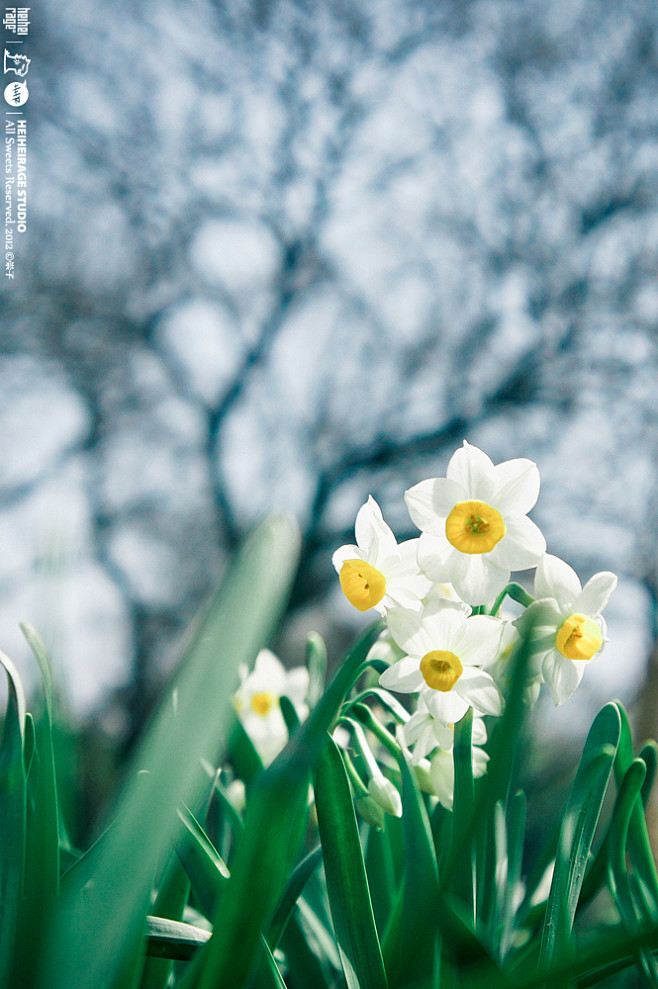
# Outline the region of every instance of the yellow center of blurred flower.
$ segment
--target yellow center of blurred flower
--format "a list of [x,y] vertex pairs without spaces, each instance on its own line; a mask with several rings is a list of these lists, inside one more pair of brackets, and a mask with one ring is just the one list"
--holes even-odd
[[450,691],[461,675],[463,671],[462,663],[456,655],[450,651],[434,650],[423,656],[420,666],[421,672],[428,686],[444,692]]
[[382,573],[365,561],[354,559],[345,562],[342,567],[339,576],[341,587],[349,602],[358,610],[364,612],[378,604],[384,596],[386,589],[386,581]]
[[468,500],[456,504],[446,519],[446,538],[458,551],[469,554],[481,554],[490,552],[504,536],[506,530],[502,516],[496,509],[484,502],[477,500]]
[[557,649],[564,656],[572,660],[589,660],[600,648],[603,642],[601,630],[598,624],[591,619],[580,614],[571,614],[562,624],[557,633],[555,643]]
[[265,717],[276,703],[277,699],[275,695],[268,692],[260,692],[253,695],[251,699],[251,705],[253,712],[262,717]]

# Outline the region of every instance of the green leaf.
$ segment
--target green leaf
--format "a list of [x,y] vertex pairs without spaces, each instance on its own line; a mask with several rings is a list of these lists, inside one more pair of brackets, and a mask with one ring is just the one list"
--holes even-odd
[[307,636],[306,649],[306,662],[309,673],[308,703],[312,709],[316,706],[324,691],[327,669],[327,650],[325,642],[317,632],[312,632]]
[[[231,878],[221,902],[221,917],[216,918],[213,937],[203,957],[203,964],[197,989],[233,989],[244,984],[254,970],[262,931],[267,928],[297,856],[308,817],[308,797],[309,773],[329,739],[327,732],[335,723],[345,696],[365,669],[365,657],[380,626],[374,626],[363,634],[352,649],[308,719],[293,735],[284,749],[267,769],[255,779],[247,806],[243,833],[238,839],[231,865]],[[240,944],[242,950],[235,952],[235,944]]]
[[147,921],[147,937],[146,954],[154,958],[184,960],[190,960],[196,953],[210,938],[210,932],[186,923],[156,916],[148,916]]
[[[623,922],[630,933],[634,934],[651,920],[634,900],[627,864],[627,844],[631,819],[637,803],[641,803],[640,794],[646,775],[646,765],[640,758],[632,762],[623,778],[609,833],[609,877],[611,891]],[[651,952],[641,947],[637,953],[637,960],[650,985],[655,988],[658,984],[658,966]]]
[[[190,889],[189,879],[177,855],[173,853],[164,872],[152,910],[156,918],[178,923],[182,920]],[[144,967],[140,989],[168,989],[172,968],[171,955],[161,958],[147,957]],[[151,954],[147,947],[147,955]]]
[[26,705],[23,687],[16,667],[4,653],[0,652],[0,663],[6,671],[8,687],[8,702],[3,724],[0,745],[0,863],[0,903],[2,907],[2,919],[0,923],[0,985],[9,985],[17,927],[23,890],[26,822],[26,776],[24,752],[24,729],[26,718]]
[[276,947],[295,909],[298,900],[309,878],[318,867],[322,860],[322,851],[321,846],[317,846],[303,858],[291,875],[285,886],[275,913],[269,926],[267,937],[268,942],[273,951]]
[[[475,845],[473,829],[475,803],[471,737],[473,716],[473,709],[469,708],[461,720],[455,724],[453,756],[454,770],[453,829],[452,852],[454,874],[450,892],[464,908],[471,925],[475,928],[476,920],[476,876]],[[464,835],[470,836],[464,841]]]
[[220,895],[230,875],[229,870],[202,827],[188,808],[184,807],[177,812],[185,831],[176,845],[176,852],[191,883],[205,916],[209,918],[213,916]]
[[[641,757],[646,756],[647,775],[642,786],[642,800],[633,803],[628,831],[628,845],[629,853],[639,876],[651,899],[651,908],[653,919],[658,921],[658,874],[648,832],[643,805],[648,798],[655,771],[656,758],[655,743],[647,743],[642,750]],[[615,702],[621,719],[621,736],[615,766],[615,775],[618,787],[621,788],[623,780],[633,762],[633,752],[631,731],[626,711],[621,703]]]
[[[174,809],[185,802],[194,804],[200,788],[198,762],[203,758],[212,762],[223,745],[233,718],[231,697],[237,685],[239,664],[250,664],[269,636],[286,600],[297,557],[298,535],[286,518],[273,518],[262,524],[243,546],[224,583],[208,609],[175,680],[178,702],[175,717],[166,698],[134,759],[114,811],[115,822],[79,876],[92,872],[92,882],[83,890],[73,882],[62,902],[42,969],[42,985],[52,989],[110,989],[143,930],[155,864],[170,845],[179,825]],[[136,769],[147,771],[138,782]]]
[[316,804],[327,884],[335,933],[348,989],[385,989],[387,982],[374,919],[350,788],[340,752],[334,742],[328,738],[326,748],[316,770],[314,781]]
[[17,948],[17,979],[28,986],[34,981],[42,940],[59,896],[60,846],[65,835],[60,834],[60,819],[53,739],[53,691],[50,664],[44,644],[36,631],[30,625],[22,624],[21,629],[38,663],[44,688],[44,706],[34,723],[34,745],[27,782],[28,801],[27,806],[26,856],[22,930],[24,934]]
[[621,734],[621,720],[618,709],[614,704],[607,704],[596,717],[590,730],[563,817],[555,866],[543,928],[540,961],[542,968],[550,965],[556,955],[564,950],[569,938],[585,874],[586,867]]
[[248,788],[264,769],[263,763],[251,739],[245,730],[240,720],[235,717],[230,736],[229,745],[229,757],[238,778],[242,780]]
[[397,930],[395,936],[387,935],[385,960],[390,986],[396,987],[432,979],[435,968],[438,948],[437,935],[437,917],[439,909],[439,893],[438,872],[430,824],[413,768],[406,753],[401,750],[399,760],[402,777],[404,856],[404,871],[402,901],[397,918]]

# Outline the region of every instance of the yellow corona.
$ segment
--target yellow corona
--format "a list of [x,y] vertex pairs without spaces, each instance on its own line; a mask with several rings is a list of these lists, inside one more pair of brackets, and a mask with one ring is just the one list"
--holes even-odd
[[446,538],[458,551],[469,554],[481,554],[490,552],[505,535],[505,524],[499,511],[483,501],[475,500],[468,500],[456,504],[446,519]]
[[446,692],[450,691],[461,675],[463,671],[462,663],[456,655],[450,651],[434,650],[423,656],[420,666],[421,672],[428,686],[434,689]]
[[253,712],[262,717],[265,717],[269,712],[276,702],[276,697],[272,694],[268,692],[260,692],[254,694],[251,699],[251,705]]
[[558,651],[567,658],[573,660],[588,660],[601,648],[603,641],[601,630],[598,624],[590,618],[579,614],[573,614],[564,620],[557,633],[555,645]]
[[339,578],[342,590],[350,603],[358,610],[364,612],[378,604],[384,596],[386,591],[386,581],[382,573],[364,560],[353,559],[345,561],[340,571]]

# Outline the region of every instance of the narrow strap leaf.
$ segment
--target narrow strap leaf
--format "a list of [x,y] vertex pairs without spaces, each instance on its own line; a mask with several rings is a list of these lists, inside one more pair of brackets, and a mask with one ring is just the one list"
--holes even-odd
[[608,704],[597,715],[590,730],[564,814],[552,882],[543,927],[539,966],[543,969],[550,965],[556,954],[563,951],[570,934],[584,878],[589,855],[620,739],[621,719],[616,705]]
[[8,686],[8,702],[3,724],[0,745],[0,874],[0,899],[2,919],[0,923],[0,985],[9,985],[12,962],[14,958],[15,938],[23,893],[26,819],[26,774],[24,746],[26,711],[24,690],[16,667],[4,653],[0,652],[0,663],[6,670]]
[[374,919],[350,788],[339,750],[330,739],[316,769],[314,784],[319,827],[330,903],[335,932],[348,989],[386,989],[387,981]]

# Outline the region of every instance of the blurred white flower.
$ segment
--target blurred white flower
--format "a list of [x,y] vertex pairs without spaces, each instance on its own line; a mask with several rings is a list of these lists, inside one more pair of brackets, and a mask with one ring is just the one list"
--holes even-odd
[[339,575],[341,587],[349,602],[361,612],[374,608],[382,615],[392,606],[414,607],[430,588],[430,581],[420,572],[417,560],[418,538],[398,544],[393,532],[385,522],[378,504],[371,496],[357,514],[355,526],[356,545],[343,545],[333,554],[332,562]]
[[405,498],[411,518],[421,531],[418,560],[422,571],[434,582],[450,582],[459,596],[473,606],[490,603],[509,581],[511,571],[528,569],[538,563],[546,549],[545,540],[537,526],[526,516],[537,501],[540,481],[537,465],[527,459],[514,459],[495,466],[485,453],[464,441],[463,447],[454,453],[448,465],[446,477],[426,480],[406,491]]
[[304,667],[298,667],[288,671],[270,650],[264,649],[259,652],[253,670],[249,673],[244,667],[241,671],[242,681],[232,700],[246,732],[266,765],[283,749],[287,741],[288,734],[279,703],[281,696],[287,696],[293,704],[300,720],[304,720],[308,714],[306,702],[309,678],[308,670]]

